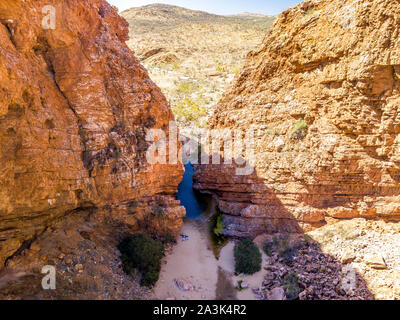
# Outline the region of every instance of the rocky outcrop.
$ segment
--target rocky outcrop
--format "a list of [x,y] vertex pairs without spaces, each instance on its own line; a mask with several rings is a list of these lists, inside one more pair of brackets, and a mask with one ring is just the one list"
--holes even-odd
[[174,232],[180,227],[185,211],[174,198],[183,173],[182,165],[149,165],[145,156],[150,143],[145,138],[148,130],[160,128],[167,132],[168,123],[173,117],[166,99],[125,44],[128,39],[128,25],[106,1],[55,0],[51,1],[31,0],[24,1],[0,0],[0,228],[0,267],[8,257],[27,244],[56,220],[82,210],[90,209],[105,220],[117,220],[130,225],[133,230],[143,226],[158,232]]
[[235,176],[231,167],[222,165],[203,165],[198,167],[195,179],[197,189],[214,194],[225,217],[226,234],[236,236],[253,236],[265,231],[308,230],[321,226],[334,219],[346,219],[356,217],[394,219],[400,218],[400,48],[399,32],[400,6],[397,1],[316,0],[304,2],[280,15],[260,47],[248,55],[246,65],[229,91],[225,94],[211,120],[211,128],[256,129],[254,159],[249,159],[255,170],[251,176]]
[[[273,300],[373,300],[376,291],[370,291],[369,281],[364,280],[365,272],[355,265],[342,262],[341,259],[337,259],[335,255],[327,254],[321,244],[308,235],[296,234],[276,234],[272,235],[260,235],[255,241],[265,243],[264,248],[267,254],[265,268],[266,272],[261,285],[252,290],[260,299]],[[332,246],[338,245],[334,241],[330,239]],[[373,280],[369,277],[372,281],[379,279],[374,275]],[[340,225],[341,223],[332,225],[334,227]],[[345,221],[346,224],[353,221]],[[319,231],[325,229],[320,227]]]

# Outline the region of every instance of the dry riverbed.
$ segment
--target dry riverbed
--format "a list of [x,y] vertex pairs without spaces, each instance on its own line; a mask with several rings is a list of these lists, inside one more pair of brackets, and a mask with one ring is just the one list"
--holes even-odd
[[[400,224],[377,221],[368,221],[364,219],[356,219],[349,221],[344,221],[318,229],[305,235],[295,234],[281,238],[277,235],[261,236],[254,240],[261,249],[266,240],[273,242],[273,238],[282,243],[271,249],[272,256],[268,257],[263,253],[263,266],[261,271],[251,276],[234,276],[234,241],[229,242],[221,251],[219,261],[215,258],[205,222],[186,220],[181,233],[189,235],[189,241],[180,242],[173,247],[164,260],[160,280],[154,290],[155,298],[163,300],[168,299],[192,300],[196,299],[239,300],[267,299],[280,296],[270,295],[284,287],[285,275],[296,274],[302,291],[299,295],[299,300],[332,300],[362,300],[367,299],[398,300],[400,291],[399,254]],[[291,257],[289,266],[278,252],[286,241],[288,248],[292,245],[299,245]],[[354,288],[347,288],[345,280],[354,273],[355,277]],[[235,288],[239,281],[242,281],[242,286],[247,288],[241,291]]]
[[[234,276],[234,258],[233,253],[234,245],[233,241],[229,242],[221,251],[219,261],[215,258],[205,222],[193,220],[187,220],[182,228],[181,233],[189,236],[189,240],[185,241],[179,240],[178,244],[174,246],[164,259],[159,281],[154,289],[154,295],[156,299],[165,300],[212,300],[216,299],[221,300],[253,300],[257,298],[251,289],[259,287],[262,282],[264,274],[263,270],[251,276]],[[247,289],[240,291],[234,288],[240,279],[249,285]],[[265,260],[263,255],[263,264]]]

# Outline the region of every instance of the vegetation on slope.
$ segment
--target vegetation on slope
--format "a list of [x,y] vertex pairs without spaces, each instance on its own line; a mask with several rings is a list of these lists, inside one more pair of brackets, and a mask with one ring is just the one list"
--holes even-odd
[[208,116],[212,111],[214,106],[235,76],[240,72],[246,55],[262,41],[266,31],[276,18],[267,16],[247,14],[232,16],[221,16],[168,5],[155,4],[123,11],[121,15],[130,23],[130,38],[128,45],[149,71],[151,77],[163,91],[170,103],[174,113],[181,127],[205,126]]
[[118,247],[121,253],[121,258],[125,272],[128,274],[132,274],[138,271],[141,273],[141,285],[144,286],[151,287],[155,285],[159,278],[159,274],[161,269],[161,262],[164,252],[164,247],[161,241],[153,239],[147,235],[143,234],[136,234],[123,240]]
[[235,272],[239,274],[253,274],[261,270],[262,258],[261,252],[251,239],[244,239],[237,243],[234,250],[235,262]]

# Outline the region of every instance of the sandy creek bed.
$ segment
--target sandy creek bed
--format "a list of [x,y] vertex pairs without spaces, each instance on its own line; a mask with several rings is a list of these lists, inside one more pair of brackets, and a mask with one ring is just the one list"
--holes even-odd
[[[182,228],[181,233],[189,236],[189,240],[183,242],[179,239],[178,243],[164,259],[159,281],[154,289],[154,294],[156,299],[164,300],[168,299],[187,300],[252,300],[256,299],[251,288],[256,288],[260,286],[262,282],[264,273],[263,270],[251,276],[239,277],[234,275],[234,259],[233,255],[234,241],[229,242],[221,251],[220,260],[216,259],[212,249],[205,221],[201,220],[186,220]],[[234,287],[239,280],[244,280],[251,284],[249,288],[240,292]],[[185,286],[183,289],[178,287],[176,280]]]

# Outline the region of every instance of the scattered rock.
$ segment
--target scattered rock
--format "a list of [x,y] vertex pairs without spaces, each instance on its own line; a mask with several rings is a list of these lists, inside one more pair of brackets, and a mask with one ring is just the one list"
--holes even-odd
[[75,265],[74,269],[78,271],[82,270],[83,269],[83,265],[82,264],[79,264]]
[[240,290],[244,290],[250,288],[250,284],[246,281],[245,280],[241,280],[237,282],[235,287]]
[[346,248],[343,251],[340,261],[340,262],[344,264],[348,264],[352,262],[356,259],[356,255],[352,249]]
[[267,272],[265,275],[264,279],[270,281],[275,279],[276,277],[274,273],[272,272]]
[[370,255],[370,256],[365,257],[365,261],[367,265],[374,269],[381,270],[388,269],[388,267],[384,260],[381,256],[374,255]]
[[285,291],[282,287],[278,287],[273,289],[267,294],[267,300],[286,300],[286,296]]
[[246,281],[242,281],[241,286],[242,289],[248,289],[250,286],[250,284]]
[[177,286],[179,290],[184,291],[192,291],[194,290],[194,286],[188,282],[184,280],[174,279],[174,282],[176,286]]
[[[318,242],[304,237],[302,234],[276,234],[271,236],[274,240],[274,244],[270,249],[273,255],[277,258],[273,266],[267,266],[261,288],[256,292],[267,298],[271,290],[279,287],[285,289],[286,299],[314,300],[349,299],[364,299],[368,300],[374,298],[369,291],[365,281],[357,276],[357,272],[348,265],[345,265],[334,257],[323,252]],[[335,246],[339,251],[341,256],[346,250]],[[349,257],[344,260],[352,260]],[[347,290],[342,290],[344,286]],[[345,243],[349,244],[348,239]]]

